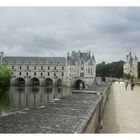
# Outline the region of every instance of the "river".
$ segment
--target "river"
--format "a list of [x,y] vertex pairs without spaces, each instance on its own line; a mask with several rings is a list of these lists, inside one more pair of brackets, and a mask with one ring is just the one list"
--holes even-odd
[[0,117],[8,115],[13,113],[17,111],[19,111],[23,109],[28,109],[36,107],[43,107],[47,105],[47,103],[48,103],[55,100],[60,99],[65,96],[70,96],[72,93],[72,89],[71,88],[63,87],[29,87],[31,86],[19,87],[11,86],[8,91],[2,92],[0,94]]

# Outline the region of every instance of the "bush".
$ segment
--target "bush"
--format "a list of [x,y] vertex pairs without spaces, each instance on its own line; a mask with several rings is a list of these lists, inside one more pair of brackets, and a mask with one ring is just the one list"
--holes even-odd
[[124,73],[123,78],[129,80],[133,78],[134,77],[129,74]]
[[9,68],[5,67],[0,67],[0,88],[4,88],[10,86],[11,72],[11,70]]

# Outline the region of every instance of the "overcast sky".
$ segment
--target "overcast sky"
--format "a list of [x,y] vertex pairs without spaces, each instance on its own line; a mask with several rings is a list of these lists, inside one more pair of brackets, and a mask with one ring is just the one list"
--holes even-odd
[[130,8],[124,7],[120,8],[108,7],[104,8],[98,7],[59,7],[30,7],[26,8],[20,7],[13,8],[7,7],[0,7],[0,51],[4,51],[6,56],[45,56],[66,56],[67,52],[72,50],[77,51],[79,50],[84,51],[90,51],[95,54],[95,56],[97,63],[104,61],[109,62],[121,60],[125,60],[125,57],[131,48],[133,54],[136,55],[140,61],[140,8]]

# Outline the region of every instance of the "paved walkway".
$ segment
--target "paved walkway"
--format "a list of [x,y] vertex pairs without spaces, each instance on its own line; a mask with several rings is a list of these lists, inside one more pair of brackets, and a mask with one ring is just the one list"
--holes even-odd
[[128,89],[126,92],[124,88],[124,84],[123,82],[121,83],[114,83],[112,87],[111,92],[109,95],[109,97],[106,106],[104,116],[104,120],[103,125],[104,127],[101,133],[140,133],[140,87],[136,86],[134,90],[132,92],[129,84]]

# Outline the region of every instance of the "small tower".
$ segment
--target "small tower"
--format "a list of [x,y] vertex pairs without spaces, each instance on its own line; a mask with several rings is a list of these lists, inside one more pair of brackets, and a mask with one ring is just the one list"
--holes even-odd
[[4,56],[4,52],[0,52],[0,65],[2,63]]
[[135,78],[136,80],[138,77],[138,60],[136,56],[136,54],[134,58],[133,57],[131,52],[131,50],[127,56],[126,54],[126,64],[125,62],[123,69],[124,67],[124,74],[129,74]]

